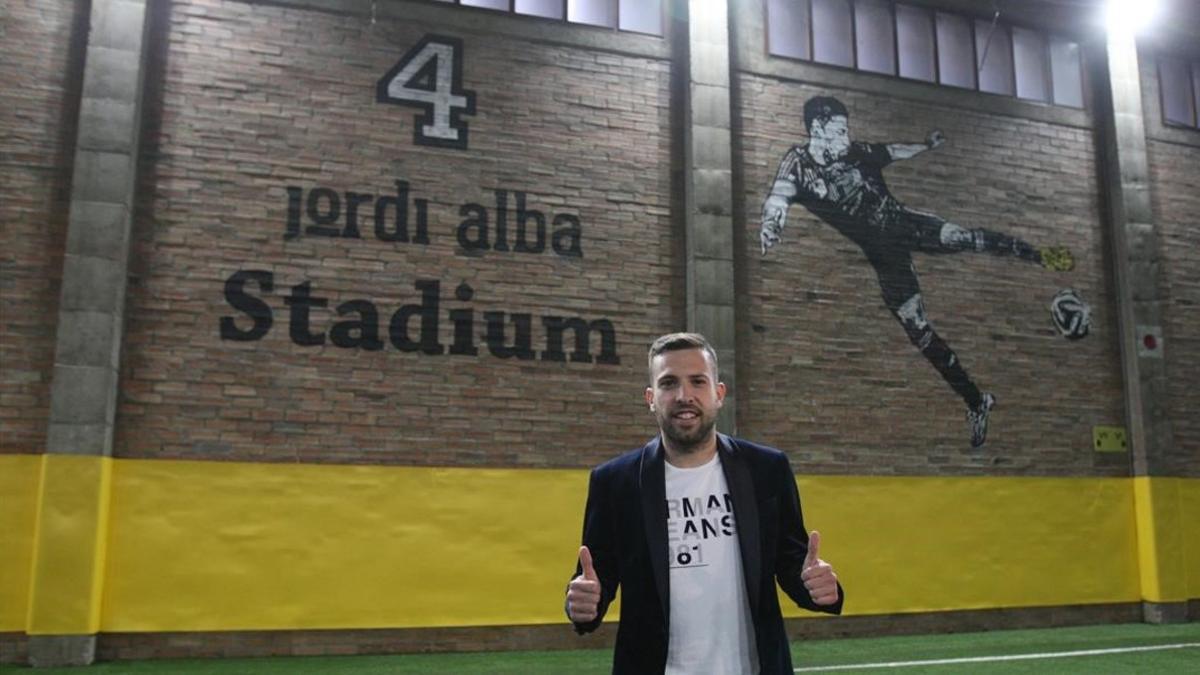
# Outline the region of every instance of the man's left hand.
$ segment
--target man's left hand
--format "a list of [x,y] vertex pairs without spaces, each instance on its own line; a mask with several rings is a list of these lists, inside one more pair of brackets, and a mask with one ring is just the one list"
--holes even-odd
[[837,602],[839,596],[838,591],[837,576],[830,564],[820,559],[818,551],[820,539],[818,531],[813,531],[810,535],[808,545],[808,551],[803,564],[801,578],[814,603],[818,605],[831,605]]

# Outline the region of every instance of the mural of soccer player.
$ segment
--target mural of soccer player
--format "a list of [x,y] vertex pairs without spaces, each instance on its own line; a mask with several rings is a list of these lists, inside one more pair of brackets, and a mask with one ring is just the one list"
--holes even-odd
[[968,228],[907,207],[888,191],[882,170],[893,161],[909,159],[946,142],[941,130],[930,131],[925,143],[865,143],[850,140],[848,109],[837,98],[818,96],[809,99],[804,106],[804,120],[809,142],[791,147],[784,156],[763,205],[760,236],[763,255],[779,243],[790,204],[798,203],[860,247],[877,274],[885,305],[901,324],[907,336],[965,403],[971,446],[979,449],[986,441],[989,415],[996,403],[995,395],[982,392],[966,371],[953,351],[928,320],[912,256],[913,251],[932,254],[972,252],[1003,256],[1062,272],[1074,268],[1073,255],[1064,247],[1038,248],[1018,238],[980,228]]

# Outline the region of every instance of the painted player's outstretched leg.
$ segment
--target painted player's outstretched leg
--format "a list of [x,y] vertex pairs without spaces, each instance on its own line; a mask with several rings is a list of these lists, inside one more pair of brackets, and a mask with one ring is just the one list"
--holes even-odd
[[985,252],[1000,256],[1010,256],[1040,265],[1055,271],[1070,271],[1074,266],[1074,258],[1068,248],[1061,246],[1052,246],[1039,249],[1024,240],[994,231],[981,228],[968,229],[949,222],[943,222],[938,233],[939,245],[952,251],[962,251]]
[[981,447],[986,440],[988,417],[995,402],[994,395],[982,393],[962,366],[955,353],[929,323],[925,313],[922,297],[918,292],[893,313],[901,323],[910,340],[942,376],[952,389],[962,397],[968,408],[967,417],[972,447]]
[[986,441],[988,418],[996,398],[991,394],[983,393],[971,379],[959,361],[955,353],[933,328],[928,321],[919,291],[897,308],[889,307],[903,327],[910,340],[933,366],[956,393],[962,397],[968,408],[967,415],[971,446],[975,448],[981,447]]
[[897,307],[889,303],[889,308],[901,324],[910,340],[933,366],[956,393],[962,397],[967,406],[967,417],[971,446],[975,448],[981,447],[986,441],[989,414],[995,403],[995,397],[991,394],[981,392],[962,366],[953,350],[936,332],[928,321],[919,291]]
[[911,229],[914,234],[917,250],[931,254],[969,252],[989,253],[1000,257],[1013,257],[1057,271],[1068,271],[1074,268],[1074,257],[1065,246],[1052,246],[1039,248],[1021,239],[995,231],[982,228],[966,228],[948,221],[936,215],[903,208],[900,212],[900,217]]

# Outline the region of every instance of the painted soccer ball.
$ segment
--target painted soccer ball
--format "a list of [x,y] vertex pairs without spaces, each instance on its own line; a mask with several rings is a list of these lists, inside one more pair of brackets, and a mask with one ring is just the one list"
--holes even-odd
[[1077,340],[1086,336],[1090,329],[1091,317],[1090,307],[1075,289],[1068,288],[1060,291],[1054,296],[1050,304],[1052,320],[1060,333],[1069,340]]

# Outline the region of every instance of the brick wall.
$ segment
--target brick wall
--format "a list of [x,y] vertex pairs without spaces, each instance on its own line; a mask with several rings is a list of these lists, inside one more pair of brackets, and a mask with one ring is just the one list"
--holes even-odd
[[[115,448],[118,457],[483,466],[590,466],[644,440],[653,430],[641,400],[644,348],[652,337],[683,325],[678,132],[668,48],[627,49],[607,32],[552,24],[424,2],[390,2],[379,19],[277,3],[195,0],[153,4],[140,169]],[[911,86],[829,86],[740,73],[735,88],[739,321],[739,432],[786,449],[800,473],[948,475],[1128,475],[1128,456],[1091,451],[1092,426],[1124,424],[1116,318],[1093,131],[1089,123],[1056,123],[1040,112],[1027,118],[932,102],[956,95],[911,96]],[[856,140],[919,141],[934,127],[947,133],[947,146],[886,169],[889,187],[904,203],[962,224],[1072,247],[1079,266],[1066,275],[987,255],[914,255],[930,318],[977,381],[999,399],[987,448],[968,452],[962,403],[908,341],[881,301],[875,275],[856,246],[796,205],[780,246],[764,257],[758,251],[759,208],[782,153],[803,139],[802,103],[816,94],[835,94],[849,106]],[[21,1],[6,5],[0,73],[9,84],[0,116],[6,195],[0,202],[3,244],[0,254],[0,452],[41,452],[44,439],[87,3]],[[1163,246],[1169,400],[1176,441],[1166,465],[1173,474],[1198,476],[1194,382],[1200,379],[1195,303],[1200,302],[1194,178],[1200,171],[1196,145],[1153,127],[1149,147],[1154,204]],[[322,631],[104,635],[99,648],[103,658],[529,648],[560,644],[564,626],[403,631]],[[376,82],[407,51],[430,33],[462,39],[463,85],[476,95],[468,150],[433,148],[413,142],[414,108],[376,102]],[[288,236],[291,196],[328,188],[345,207],[351,193],[394,196],[398,179],[428,205],[428,243],[380,242],[370,215],[359,218],[360,238],[314,235]],[[497,189],[509,192],[509,236],[515,234],[516,191],[552,225],[557,213],[579,219],[582,257],[502,251],[468,252],[455,239],[464,204],[480,204],[495,226]],[[475,355],[409,353],[389,343],[391,313],[421,299],[418,281],[440,282],[437,345],[447,351],[457,338],[449,311],[472,311]],[[543,316],[612,320],[619,363],[550,361]],[[222,340],[222,318],[244,333],[255,319],[226,302],[225,283],[247,270],[272,274],[274,291],[246,286],[269,307],[275,323],[260,340]],[[980,627],[1135,619],[1135,606],[984,611],[969,617]],[[534,360],[501,359],[487,351],[484,312],[530,315]],[[333,307],[353,299],[378,308],[380,350],[332,345]],[[1067,286],[1080,290],[1093,309],[1091,336],[1077,343],[1062,339],[1049,322],[1049,297]],[[328,304],[312,311],[310,332],[324,336],[320,347],[295,344],[284,297],[304,282]],[[791,631],[892,632],[914,625],[908,616],[793,623]],[[0,662],[24,661],[26,638],[0,633]],[[962,613],[923,618],[927,631],[961,624]],[[454,297],[462,283],[474,291],[470,301]]]
[[1200,258],[1200,233],[1197,229],[1197,215],[1200,211],[1200,193],[1197,189],[1197,178],[1200,174],[1200,131],[1163,125],[1154,53],[1142,55],[1142,86],[1148,136],[1147,146],[1153,211],[1160,238],[1161,261],[1160,281],[1165,291],[1163,335],[1167,374],[1166,408],[1171,421],[1173,442],[1161,456],[1159,471],[1167,475],[1200,477],[1200,416],[1196,411],[1197,398],[1195,383],[1200,381]]
[[[682,300],[672,300],[672,280],[681,273],[670,234],[669,62],[472,31],[479,12],[412,4],[441,21],[378,19],[240,2],[176,2],[155,17],[148,93],[140,201],[136,225],[115,454],[130,457],[522,466],[588,465],[643,441],[652,428],[640,397],[644,349],[653,336],[682,323]],[[413,143],[415,108],[375,102],[376,82],[427,33],[462,38],[464,86],[477,96],[467,150],[433,148]],[[428,245],[376,240],[371,212],[359,221],[362,238],[285,237],[290,188],[315,189],[395,196],[397,179],[409,182],[412,197],[428,200]],[[487,311],[531,314],[533,350],[547,351],[542,316],[611,320],[619,364],[497,359],[479,337]],[[482,204],[495,225],[497,189],[509,190],[509,246],[513,246],[516,190],[551,223],[557,213],[576,217],[581,225],[581,257],[513,252],[465,252],[455,237],[464,203]],[[382,350],[295,345],[283,296],[305,281],[329,306],[312,310],[312,333],[329,332],[338,303],[366,299],[379,308]],[[448,351],[455,338],[448,310],[473,308],[478,356],[402,352],[388,343],[388,318],[404,304],[421,302],[418,280],[440,281],[439,342]],[[268,295],[251,282],[246,289],[271,305],[275,325],[258,341],[222,341],[218,324],[226,315],[247,331],[253,320],[226,303],[226,279],[246,269],[271,272],[276,288]],[[465,282],[475,293],[470,302],[456,300],[456,289]],[[573,351],[573,332],[566,331],[564,349]],[[600,356],[599,339],[593,336],[590,354]]]
[[[927,474],[1124,475],[1128,470],[1127,457],[1097,454],[1091,448],[1093,426],[1124,424],[1115,309],[1101,219],[1097,160],[1090,128],[955,109],[909,97],[787,82],[745,73],[739,77],[745,181],[742,239],[746,252],[742,277],[747,299],[742,333],[748,355],[742,373],[741,432],[787,449],[798,472]],[[1078,259],[1075,271],[1059,274],[1019,260],[972,253],[947,255],[913,254],[929,319],[982,390],[998,397],[985,449],[969,451],[964,404],[911,343],[882,302],[876,276],[858,246],[796,204],[792,206],[782,244],[763,257],[759,250],[759,213],[782,156],[792,144],[804,143],[803,103],[813,95],[834,95],[849,107],[851,139],[878,142],[923,142],[928,131],[941,128],[949,141],[941,148],[889,166],[883,173],[892,193],[910,208],[935,213],[967,228],[981,227],[1006,233],[1038,245],[1067,244]],[[1068,286],[1079,290],[1092,307],[1092,334],[1074,343],[1060,336],[1050,321],[1049,302],[1057,291]]]
[[4,197],[0,201],[0,392],[0,453],[40,453],[44,450],[63,254],[65,243],[74,138],[82,71],[87,14],[87,4],[60,0],[50,1],[18,0],[6,3],[0,36],[4,44],[4,58],[0,60],[0,80],[5,83],[4,105],[0,107],[0,166],[4,176]]

